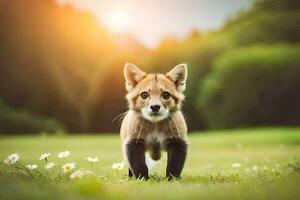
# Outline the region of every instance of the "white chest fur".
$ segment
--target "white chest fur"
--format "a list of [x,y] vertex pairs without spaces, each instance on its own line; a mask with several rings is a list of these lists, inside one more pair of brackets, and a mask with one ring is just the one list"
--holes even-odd
[[145,134],[144,139],[147,145],[152,145],[150,144],[158,143],[162,146],[167,138],[165,134],[163,132],[153,131],[151,132],[149,132]]

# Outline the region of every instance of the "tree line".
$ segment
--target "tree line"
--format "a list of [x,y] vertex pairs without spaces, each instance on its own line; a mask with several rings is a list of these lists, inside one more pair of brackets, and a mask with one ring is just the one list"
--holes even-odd
[[175,38],[167,37],[153,50],[148,49],[129,34],[117,35],[108,32],[95,17],[85,11],[79,11],[68,5],[59,7],[53,0],[2,1],[0,7],[0,133],[11,133],[54,132],[58,130],[64,130],[72,132],[93,132],[118,131],[119,124],[117,116],[126,110],[123,68],[124,63],[133,62],[147,71],[166,72],[179,63],[186,62],[189,66],[189,77],[187,85],[186,102],[183,109],[191,130],[217,128],[231,128],[249,126],[300,125],[300,95],[298,91],[300,86],[299,47],[300,34],[297,26],[300,22],[300,6],[297,0],[259,0],[248,10],[237,14],[231,18],[218,30],[207,33],[195,30],[183,41],[179,41]]

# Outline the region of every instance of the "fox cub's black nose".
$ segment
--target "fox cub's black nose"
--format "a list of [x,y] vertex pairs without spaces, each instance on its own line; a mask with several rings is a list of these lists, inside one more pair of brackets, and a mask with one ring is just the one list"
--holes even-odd
[[153,113],[154,112],[158,112],[160,109],[160,105],[151,105],[150,107]]

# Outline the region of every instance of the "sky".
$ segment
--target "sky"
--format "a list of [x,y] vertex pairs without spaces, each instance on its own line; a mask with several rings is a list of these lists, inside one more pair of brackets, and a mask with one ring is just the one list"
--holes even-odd
[[70,4],[79,9],[89,11],[98,18],[100,24],[104,25],[108,31],[115,33],[130,33],[146,46],[151,48],[157,46],[162,38],[169,36],[174,36],[181,39],[187,36],[194,28],[204,32],[220,28],[226,19],[233,16],[241,10],[244,10],[251,6],[252,0],[55,0],[61,5]]

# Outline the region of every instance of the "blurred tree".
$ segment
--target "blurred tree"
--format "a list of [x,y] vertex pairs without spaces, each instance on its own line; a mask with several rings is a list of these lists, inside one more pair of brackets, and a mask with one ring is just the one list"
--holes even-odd
[[147,61],[148,66],[157,71],[166,72],[166,69],[179,63],[184,62],[188,63],[189,76],[187,86],[186,97],[187,101],[184,105],[184,111],[188,120],[190,130],[207,128],[208,124],[203,121],[204,115],[201,107],[196,108],[198,100],[203,94],[200,86],[201,86],[204,79],[211,71],[216,60],[225,53],[239,47],[252,45],[258,43],[266,43],[270,44],[279,43],[293,43],[300,40],[299,28],[296,24],[300,24],[299,6],[295,0],[281,0],[275,1],[264,0],[256,2],[254,6],[247,11],[241,12],[236,16],[228,20],[225,24],[223,28],[217,31],[204,34],[194,29],[182,44],[172,37],[167,38],[161,42],[160,46],[152,51]]
[[[57,119],[70,131],[116,131],[119,127],[111,122],[119,113],[127,110],[124,98],[125,90],[122,70],[125,62],[133,62],[146,71],[153,72],[166,72],[179,63],[188,63],[189,76],[187,86],[186,97],[187,101],[183,109],[187,117],[190,130],[212,127],[206,111],[208,103],[198,105],[198,99],[211,99],[207,87],[206,77],[219,78],[212,75],[215,71],[214,67],[221,59],[234,50],[256,45],[262,45],[267,48],[280,48],[283,54],[287,53],[289,49],[275,44],[291,44],[298,43],[300,39],[298,24],[300,24],[300,7],[297,0],[258,0],[250,10],[241,12],[229,19],[221,29],[213,32],[204,33],[194,28],[183,42],[172,36],[164,38],[157,48],[150,50],[146,49],[133,37],[129,34],[111,34],[104,29],[95,17],[86,12],[77,10],[69,5],[59,6],[52,0],[44,0],[10,1],[0,0],[0,97],[6,102],[12,106],[24,109],[28,112]],[[259,122],[281,123],[284,119],[274,118],[270,115],[265,115]],[[235,53],[229,59],[235,61],[239,58],[232,58],[246,55]],[[283,59],[287,68],[291,67],[291,63]],[[247,104],[241,104],[242,109],[247,109]],[[266,75],[267,78],[273,74],[277,78],[276,72]],[[219,99],[214,96],[212,104]],[[260,56],[253,54],[253,60]],[[292,117],[292,111],[287,109],[285,114],[290,112]],[[253,123],[253,118],[249,118],[249,122]],[[243,120],[242,124],[246,124],[247,120]],[[253,76],[260,73],[253,72]],[[294,84],[288,87],[294,88]],[[258,51],[263,54],[267,52]]]
[[202,86],[202,95],[199,99],[199,105],[204,115],[209,128],[230,128],[243,126],[272,125],[300,125],[300,93],[297,92],[300,85],[300,70],[299,66],[300,62],[300,49],[299,45],[273,45],[271,46],[256,46],[239,49],[235,49],[224,54],[218,59],[212,72],[205,80]]
[[37,133],[44,132],[51,133],[64,130],[64,126],[56,120],[48,117],[40,116],[42,115],[37,115],[25,110],[21,109],[15,109],[9,106],[0,99],[0,133],[8,134],[13,133],[17,133],[21,134],[28,133]]
[[[109,34],[100,26],[95,17],[85,12],[80,12],[69,6],[60,7],[52,0],[29,0],[16,2],[8,1],[1,1],[0,8],[0,26],[2,27],[0,31],[0,77],[0,95],[8,102],[12,105],[29,109],[35,112],[52,116],[63,122],[70,131],[84,131],[90,129],[89,124],[94,111],[91,108],[95,102],[96,94],[95,86],[99,90],[103,89],[96,84],[101,82],[106,77],[102,77],[111,65],[110,63],[117,53],[118,49],[125,48],[124,41],[119,41]],[[131,38],[126,44],[128,48],[131,47],[130,52],[139,51],[142,57],[143,51],[143,47]],[[95,130],[100,130],[105,126],[99,125]],[[105,127],[111,127],[109,124]]]

